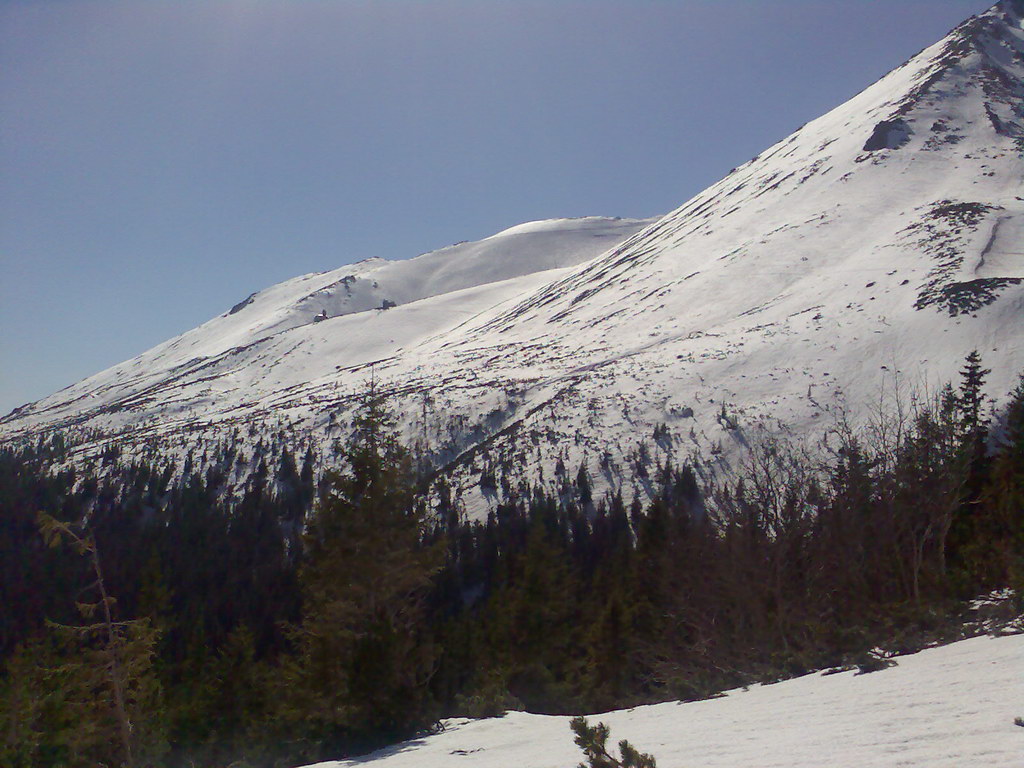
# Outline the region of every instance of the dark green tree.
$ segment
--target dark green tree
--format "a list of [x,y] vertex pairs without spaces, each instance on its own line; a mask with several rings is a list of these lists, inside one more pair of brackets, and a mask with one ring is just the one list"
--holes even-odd
[[116,600],[108,593],[95,537],[75,531],[74,527],[40,511],[37,518],[43,537],[54,548],[66,542],[87,559],[95,581],[79,595],[95,591],[95,599],[75,603],[87,623],[82,625],[49,624],[49,637],[23,645],[7,667],[11,683],[9,724],[18,735],[9,739],[6,758],[36,765],[51,759],[68,766],[132,766],[148,764],[162,755],[166,748],[161,721],[162,693],[152,665],[159,635],[147,619],[120,621],[114,619]]
[[972,569],[970,574],[978,585],[984,588],[1008,585],[1014,588],[1019,600],[1023,600],[1024,590],[1024,375],[1010,396],[1010,401],[1004,413],[986,485],[982,494],[980,515],[974,530],[975,535],[965,554],[965,561]]
[[959,412],[963,439],[972,461],[984,460],[989,421],[983,416],[983,409],[987,399],[983,392],[985,379],[991,370],[982,367],[980,354],[975,350],[966,356],[964,367],[961,371],[961,382],[956,397],[956,402]]
[[959,442],[958,451],[964,479],[961,494],[961,502],[952,520],[947,543],[947,558],[951,565],[961,593],[967,595],[990,584],[984,573],[990,567],[986,561],[991,553],[983,553],[989,546],[981,540],[987,538],[985,530],[989,526],[988,513],[981,498],[990,466],[987,448],[990,421],[982,413],[987,400],[983,391],[985,379],[990,370],[982,368],[980,355],[975,349],[965,359],[960,385],[952,399],[956,415]]
[[491,661],[501,665],[511,693],[531,711],[557,712],[572,708],[574,703],[570,684],[578,675],[582,660],[574,657],[573,649],[579,647],[578,584],[565,549],[536,513],[530,523],[524,550],[510,561],[500,576],[504,582],[492,597],[485,617]]
[[409,455],[399,443],[382,400],[372,388],[364,397],[355,420],[355,436],[346,453],[347,471],[329,475],[304,537],[307,560],[299,575],[303,601],[301,625],[294,632],[297,654],[286,666],[280,698],[282,720],[303,736],[302,756],[314,758],[367,748],[401,739],[430,724],[431,709],[427,686],[436,669],[439,652],[426,633],[426,600],[440,564],[441,549],[424,545],[424,515],[417,499]]
[[587,761],[579,764],[578,768],[656,768],[655,758],[648,754],[639,752],[625,740],[619,741],[620,758],[616,758],[607,750],[607,741],[611,730],[603,723],[599,723],[595,726],[590,726],[585,718],[581,716],[573,718],[570,722],[570,727],[575,735],[574,742],[582,749]]
[[592,484],[590,474],[587,468],[585,459],[581,461],[576,478],[576,485],[578,490],[580,501],[584,504],[589,504],[592,500]]

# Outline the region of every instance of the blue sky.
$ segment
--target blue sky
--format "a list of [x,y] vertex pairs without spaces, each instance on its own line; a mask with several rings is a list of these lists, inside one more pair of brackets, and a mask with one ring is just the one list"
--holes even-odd
[[670,210],[792,130],[840,103],[990,3],[980,0],[651,0],[634,2],[337,0],[135,0],[131,2],[80,0],[0,1],[0,398],[0,414],[121,361],[219,314],[250,293],[293,276],[375,256],[404,258],[533,219],[585,215],[650,216]]

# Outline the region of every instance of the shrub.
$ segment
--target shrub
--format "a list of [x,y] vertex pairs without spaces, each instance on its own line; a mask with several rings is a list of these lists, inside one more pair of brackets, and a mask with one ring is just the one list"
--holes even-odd
[[587,762],[579,764],[579,768],[656,768],[655,757],[645,753],[640,753],[625,740],[619,741],[620,760],[613,757],[607,750],[606,743],[611,731],[603,722],[591,727],[583,716],[573,718],[569,725],[575,735],[574,741],[584,752]]

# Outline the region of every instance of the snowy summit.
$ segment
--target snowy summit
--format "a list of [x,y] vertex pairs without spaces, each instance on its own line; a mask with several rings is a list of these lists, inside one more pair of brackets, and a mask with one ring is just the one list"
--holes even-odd
[[0,419],[0,439],[73,428],[88,436],[75,450],[86,455],[115,440],[129,453],[171,440],[182,450],[200,448],[234,431],[265,431],[286,423],[294,434],[324,442],[343,435],[355,397],[372,377],[391,397],[406,436],[428,446],[436,462],[469,491],[476,486],[472,463],[482,456],[538,476],[562,458],[567,466],[603,464],[602,482],[614,487],[624,461],[661,424],[667,435],[654,450],[728,456],[764,428],[811,436],[823,434],[842,411],[858,421],[883,390],[904,385],[933,386],[953,378],[965,355],[976,348],[992,370],[991,395],[1003,396],[1024,364],[1024,337],[1019,320],[1024,297],[1024,116],[1024,2],[1005,0],[963,24],[841,106],[802,127],[664,217],[655,220],[561,219],[518,225],[479,242],[463,243],[399,263],[371,258],[330,272],[301,276],[250,296],[200,327]]

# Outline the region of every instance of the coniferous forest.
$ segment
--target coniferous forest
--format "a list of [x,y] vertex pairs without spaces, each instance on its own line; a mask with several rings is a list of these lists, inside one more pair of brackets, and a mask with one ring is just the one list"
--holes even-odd
[[646,495],[598,494],[589,466],[558,467],[556,486],[503,483],[487,520],[467,521],[457,495],[397,440],[386,401],[370,389],[333,470],[315,471],[326,460],[311,446],[298,456],[287,448],[259,463],[240,489],[224,490],[240,453],[252,449],[238,442],[184,466],[123,460],[111,447],[102,476],[63,469],[68,448],[60,434],[0,450],[0,760],[3,766],[290,766],[364,752],[434,729],[445,716],[495,716],[509,709],[578,714],[661,700],[705,698],[728,688],[834,667],[885,665],[876,648],[902,653],[960,636],[966,600],[994,589],[1024,587],[1024,380],[995,415],[982,395],[986,372],[971,354],[959,380],[930,401],[865,431],[838,428],[828,451],[777,441],[761,442],[734,476],[703,484],[690,464],[638,460],[633,469]]

